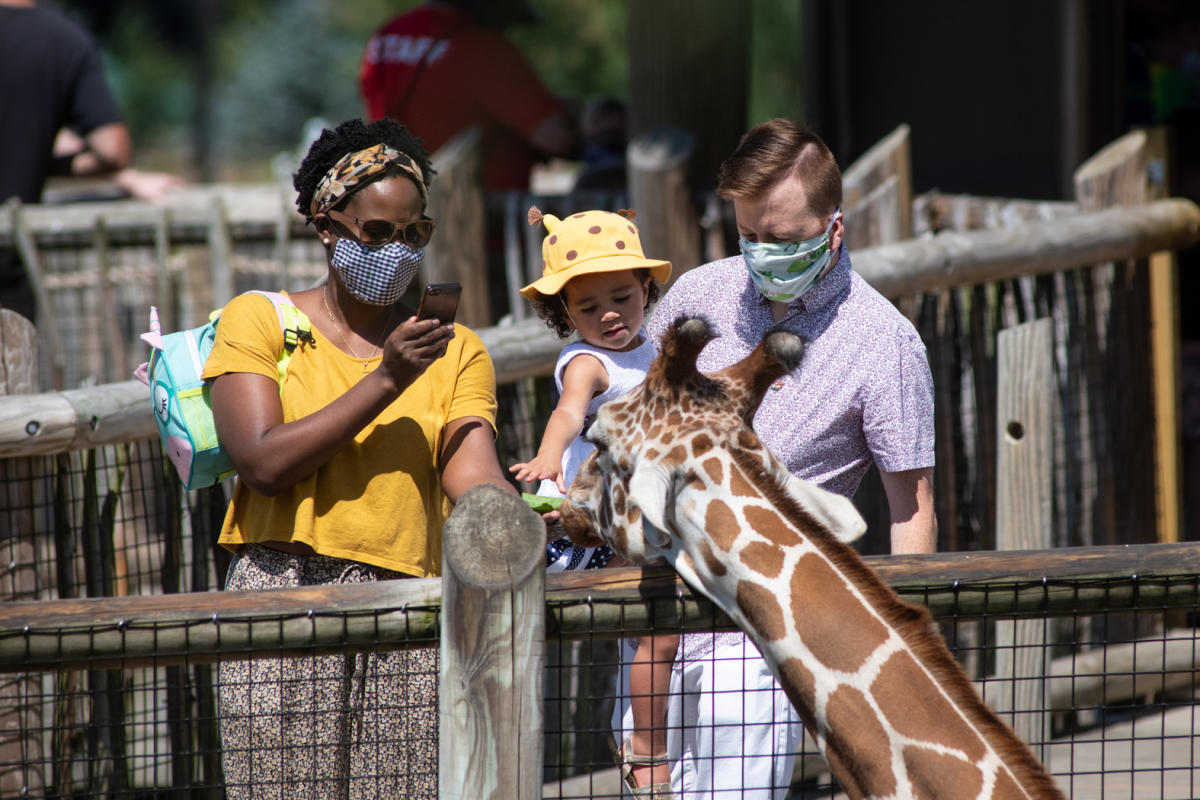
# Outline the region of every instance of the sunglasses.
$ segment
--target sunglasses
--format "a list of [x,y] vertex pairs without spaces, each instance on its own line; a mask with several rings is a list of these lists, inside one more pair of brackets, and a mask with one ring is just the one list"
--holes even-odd
[[[364,220],[330,209],[327,213],[332,226],[339,236],[353,240],[367,247],[378,248],[399,240],[414,248],[423,248],[429,241],[436,226],[435,221],[424,216],[419,220],[408,223],[396,223],[381,219],[372,219]],[[351,218],[360,233],[356,234],[332,215],[336,213]]]

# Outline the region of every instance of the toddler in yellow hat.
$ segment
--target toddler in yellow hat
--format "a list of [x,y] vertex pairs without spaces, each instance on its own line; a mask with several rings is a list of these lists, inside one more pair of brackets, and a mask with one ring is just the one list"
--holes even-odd
[[548,233],[542,244],[543,276],[520,290],[541,318],[563,338],[577,331],[580,340],[562,349],[553,375],[561,395],[545,430],[537,455],[530,461],[510,467],[519,481],[542,480],[539,494],[562,495],[573,480],[575,471],[593,447],[580,436],[600,406],[642,382],[657,350],[642,325],[647,307],[658,297],[659,285],[670,277],[671,263],[644,257],[632,210],[619,213],[595,210],[573,214],[561,220],[531,207],[529,214],[530,225],[545,224]]
[[[581,436],[602,404],[621,396],[642,382],[657,350],[642,325],[647,307],[658,298],[659,284],[670,278],[670,262],[645,258],[631,210],[617,213],[595,210],[577,213],[560,220],[533,207],[529,212],[530,225],[545,224],[542,277],[521,290],[541,318],[563,338],[577,331],[580,340],[564,347],[553,372],[560,397],[544,432],[538,452],[533,460],[510,467],[519,481],[540,480],[539,495],[562,496],[593,446]],[[635,733],[619,752],[625,779],[638,797],[650,790],[655,797],[669,797],[669,769],[665,757],[665,715],[671,665],[678,646],[678,635],[640,636],[630,673]],[[547,545],[547,571],[600,568],[606,565],[614,553],[607,547],[579,548],[564,537]],[[654,790],[640,783],[656,783]]]

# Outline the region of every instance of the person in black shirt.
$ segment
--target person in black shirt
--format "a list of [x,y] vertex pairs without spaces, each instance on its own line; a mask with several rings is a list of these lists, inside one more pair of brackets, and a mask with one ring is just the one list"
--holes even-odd
[[[16,196],[22,203],[39,203],[46,180],[51,175],[112,175],[133,196],[145,196],[139,183],[145,174],[129,169],[132,158],[132,140],[103,74],[99,52],[88,33],[60,13],[36,6],[33,0],[0,0],[0,204]],[[33,297],[16,250],[0,247],[0,305],[34,319]],[[76,144],[63,155],[55,155],[55,140],[63,130],[73,132]],[[160,181],[155,191],[170,187]]]

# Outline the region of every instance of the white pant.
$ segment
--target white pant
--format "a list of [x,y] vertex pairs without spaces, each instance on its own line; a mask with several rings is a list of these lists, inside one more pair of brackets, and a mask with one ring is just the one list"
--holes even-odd
[[[667,710],[667,749],[671,764],[671,780],[674,791],[684,800],[783,800],[789,789],[796,754],[801,744],[802,726],[785,693],[781,690],[753,643],[746,639],[743,644],[724,645],[702,660],[690,661],[672,670]],[[626,639],[622,643],[614,726],[624,743],[634,728],[629,698],[629,667],[634,652]]]

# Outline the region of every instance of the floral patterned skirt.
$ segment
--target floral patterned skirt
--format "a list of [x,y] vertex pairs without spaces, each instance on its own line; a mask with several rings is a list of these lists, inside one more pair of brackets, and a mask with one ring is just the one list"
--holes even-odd
[[[231,800],[354,798],[437,798],[438,650],[434,648],[377,652],[348,652],[336,655],[271,658],[223,662],[219,669],[219,711],[227,798]],[[401,573],[333,557],[291,555],[256,544],[243,546],[230,567],[226,589],[233,591],[376,581],[407,577]]]

